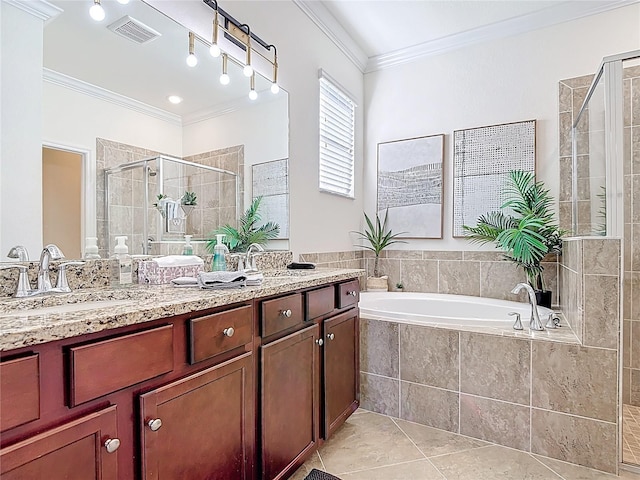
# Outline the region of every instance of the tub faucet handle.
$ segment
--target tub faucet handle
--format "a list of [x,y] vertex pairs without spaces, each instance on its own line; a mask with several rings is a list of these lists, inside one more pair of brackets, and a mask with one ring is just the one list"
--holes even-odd
[[512,329],[516,330],[523,330],[522,322],[521,321],[521,317],[520,313],[516,312],[509,312],[508,315],[517,317],[516,318],[515,322]]
[[560,321],[556,314],[552,312],[552,313],[549,314],[547,322],[545,326],[545,328],[550,329],[554,329],[560,327]]

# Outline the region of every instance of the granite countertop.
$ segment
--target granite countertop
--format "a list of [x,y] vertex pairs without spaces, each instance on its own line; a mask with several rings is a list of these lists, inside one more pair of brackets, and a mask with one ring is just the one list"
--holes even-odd
[[221,290],[205,290],[195,287],[179,288],[168,285],[135,285],[117,288],[80,289],[68,294],[40,296],[23,299],[11,299],[0,302],[0,351],[4,351],[145,322],[177,315],[285,293],[296,290],[359,277],[365,272],[358,269],[333,269],[319,268],[314,270],[303,270],[267,272],[261,286]]

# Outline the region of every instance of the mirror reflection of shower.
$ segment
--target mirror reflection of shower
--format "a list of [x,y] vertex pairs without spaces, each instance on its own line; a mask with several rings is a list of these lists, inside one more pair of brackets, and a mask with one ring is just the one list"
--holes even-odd
[[108,251],[112,253],[116,236],[127,235],[130,254],[162,254],[179,253],[185,235],[192,235],[196,253],[205,253],[204,245],[209,233],[224,224],[236,225],[238,216],[240,197],[239,178],[236,173],[220,168],[196,163],[177,158],[162,155],[123,164],[105,170],[105,209],[107,220]]

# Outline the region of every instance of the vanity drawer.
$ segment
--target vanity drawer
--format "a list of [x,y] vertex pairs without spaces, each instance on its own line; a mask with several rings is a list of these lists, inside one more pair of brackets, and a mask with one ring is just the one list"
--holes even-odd
[[334,286],[328,286],[316,290],[310,291],[305,293],[306,299],[306,314],[305,319],[310,320],[332,312],[335,307],[335,290]]
[[353,305],[357,304],[359,300],[359,280],[353,280],[348,282],[342,283],[338,285],[338,299],[337,304],[340,309]]
[[0,363],[0,431],[4,431],[23,424],[40,418],[39,358],[37,354],[6,361]]
[[263,338],[285,330],[303,322],[303,298],[301,294],[297,293],[278,298],[271,300],[266,300],[261,303],[261,332]]
[[168,325],[150,330],[69,348],[70,378],[70,392],[69,399],[71,407],[160,375],[172,371],[174,366],[173,345],[173,325]]
[[189,320],[190,363],[193,364],[241,346],[251,342],[253,336],[252,307],[247,305],[241,307]]

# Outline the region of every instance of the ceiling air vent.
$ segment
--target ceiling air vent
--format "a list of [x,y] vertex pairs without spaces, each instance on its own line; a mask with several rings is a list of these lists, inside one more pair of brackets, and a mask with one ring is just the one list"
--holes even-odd
[[151,41],[160,36],[160,33],[139,21],[128,16],[124,16],[107,27],[111,31],[136,43],[143,44]]

